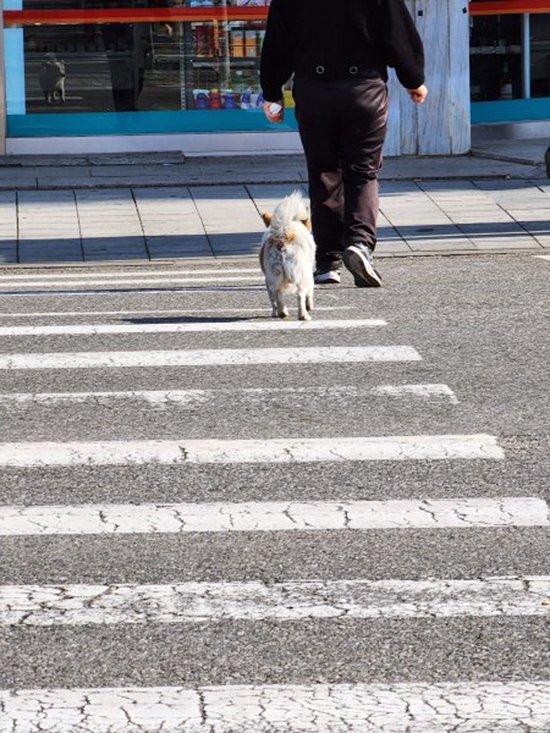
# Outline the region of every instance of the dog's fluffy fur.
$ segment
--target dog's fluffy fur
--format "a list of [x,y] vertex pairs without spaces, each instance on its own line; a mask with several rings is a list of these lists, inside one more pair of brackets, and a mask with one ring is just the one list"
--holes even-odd
[[303,320],[310,320],[309,312],[313,310],[313,291],[314,287],[313,274],[315,258],[315,244],[311,231],[311,225],[306,201],[298,190],[280,202],[273,214],[264,213],[262,216],[267,228],[263,238],[260,254],[260,262],[271,302],[273,317],[285,318],[289,315],[283,299],[284,290],[297,291],[299,318]]

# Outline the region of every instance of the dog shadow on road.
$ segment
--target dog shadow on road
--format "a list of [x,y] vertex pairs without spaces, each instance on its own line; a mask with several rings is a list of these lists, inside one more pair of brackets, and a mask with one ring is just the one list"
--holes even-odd
[[266,315],[252,315],[249,317],[237,317],[225,316],[213,317],[195,316],[173,317],[151,317],[124,319],[126,322],[138,325],[143,324],[161,324],[194,323],[232,323],[261,320],[272,320],[270,316]]

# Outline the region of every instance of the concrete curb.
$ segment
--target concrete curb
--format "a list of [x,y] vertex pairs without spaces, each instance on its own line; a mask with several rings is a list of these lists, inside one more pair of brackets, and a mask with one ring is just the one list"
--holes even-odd
[[[194,180],[164,180],[138,181],[130,179],[126,180],[116,180],[81,182],[41,184],[37,183],[31,184],[5,184],[0,181],[0,191],[4,192],[27,191],[51,191],[125,189],[167,188],[182,187],[190,188],[201,187],[226,187],[238,185],[270,185],[279,184],[283,185],[306,184],[307,180],[295,177],[279,177],[275,175],[268,178],[264,176],[256,178],[249,176],[230,180],[208,179]],[[521,174],[493,174],[443,175],[439,174],[419,176],[380,176],[381,183],[388,182],[457,181],[482,180],[523,180],[542,179],[547,177],[545,166],[533,166],[534,170]],[[506,158],[497,159],[506,163]]]
[[486,152],[488,151],[476,150],[475,147],[472,151],[472,157],[483,159],[494,160],[519,164],[524,165],[532,165],[536,167],[544,167],[544,162],[539,160],[535,160],[532,158],[525,158],[496,153]]

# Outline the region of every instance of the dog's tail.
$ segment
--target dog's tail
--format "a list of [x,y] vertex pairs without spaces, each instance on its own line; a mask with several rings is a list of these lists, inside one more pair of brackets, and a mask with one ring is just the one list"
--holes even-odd
[[293,233],[292,222],[300,222],[309,228],[310,227],[309,214],[305,198],[301,192],[297,190],[282,200],[275,210],[271,222],[271,228],[276,237],[278,235],[283,239],[287,239],[291,241],[293,238]]

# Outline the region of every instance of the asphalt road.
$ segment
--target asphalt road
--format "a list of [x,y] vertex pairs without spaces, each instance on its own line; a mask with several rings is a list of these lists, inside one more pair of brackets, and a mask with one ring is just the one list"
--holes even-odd
[[[59,354],[88,352],[246,350],[408,345],[420,355],[417,361],[210,366],[0,370],[0,419],[3,443],[36,444],[53,443],[115,441],[280,441],[400,436],[491,435],[503,453],[503,458],[258,462],[97,464],[93,458],[70,465],[51,465],[47,446],[39,462],[16,466],[0,461],[1,505],[35,506],[124,505],[231,502],[336,502],[515,497],[550,499],[550,260],[525,255],[421,257],[380,260],[384,289],[358,291],[347,277],[341,285],[318,288],[316,320],[382,319],[386,326],[339,329],[261,330],[269,318],[268,300],[260,282],[222,282],[232,269],[256,267],[252,260],[220,262],[211,282],[165,283],[154,273],[213,269],[212,264],[0,271],[0,355]],[[96,623],[64,623],[61,613],[41,622],[8,623],[0,597],[0,691],[53,688],[348,684],[546,682],[550,681],[549,614],[505,611],[486,616],[473,606],[468,613],[366,618],[247,619],[231,613],[229,600],[223,616],[194,623],[149,621],[136,625],[98,617]],[[549,576],[549,526],[541,514],[540,526],[485,525],[370,529],[107,534],[15,533],[0,536],[0,585],[35,586],[264,582],[267,587],[292,580],[450,581],[510,577]],[[168,333],[11,335],[4,327],[90,324],[226,323],[260,321],[259,330]],[[496,714],[479,731],[543,730],[518,715],[508,727],[499,727]],[[245,730],[303,731],[274,722],[266,729],[255,723]],[[87,285],[85,278],[95,272],[107,284]],[[150,282],[135,284],[123,282],[138,273]],[[0,731],[12,730],[0,708]],[[387,730],[349,726],[325,730]],[[244,731],[228,725],[203,730]],[[162,730],[129,725],[124,730]],[[50,730],[95,730],[77,726]],[[143,397],[153,390],[165,397]]]

